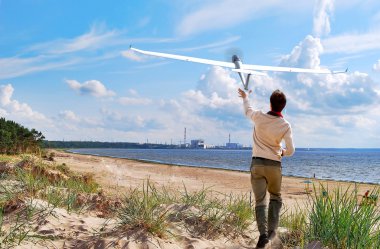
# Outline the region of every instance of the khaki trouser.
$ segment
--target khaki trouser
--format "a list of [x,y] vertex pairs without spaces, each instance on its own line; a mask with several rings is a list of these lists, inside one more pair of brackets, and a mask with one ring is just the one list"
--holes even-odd
[[281,168],[281,162],[273,161],[273,160],[257,158],[253,158],[251,165],[251,181],[253,192],[255,197],[256,207],[261,206],[266,206],[266,195],[268,190],[270,196],[270,200],[276,201],[282,203],[281,192],[282,175]]
[[[271,234],[277,230],[279,219],[280,210],[282,206],[281,189],[282,176],[281,169],[281,162],[260,158],[253,158],[251,166],[251,182],[256,202],[255,211],[256,221],[260,235],[267,234]],[[269,208],[267,209],[266,198],[267,190],[270,194]]]

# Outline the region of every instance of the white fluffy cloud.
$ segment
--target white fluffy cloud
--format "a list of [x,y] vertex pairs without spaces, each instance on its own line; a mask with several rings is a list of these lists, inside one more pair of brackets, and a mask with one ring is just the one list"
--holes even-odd
[[[377,102],[378,96],[376,92],[376,84],[370,76],[366,74],[357,72],[342,74],[328,74],[324,75],[312,74],[278,74],[274,76],[274,81],[280,79],[284,81],[283,85],[286,92],[287,90],[290,99],[288,109],[295,112],[302,111],[323,114],[336,113],[344,111],[353,113],[361,110]],[[320,55],[323,50],[320,39],[308,35],[300,44],[295,47],[289,55],[283,56],[282,65],[303,67],[312,68],[320,68]]]
[[83,83],[82,84],[75,80],[66,80],[66,82],[70,88],[74,90],[83,95],[91,95],[97,97],[110,97],[115,95],[116,94],[112,91],[107,89],[100,81],[94,80],[90,80]]
[[[288,104],[284,113],[294,127],[296,140],[303,142],[296,145],[313,147],[318,146],[347,147],[347,136],[355,137],[356,141],[352,142],[349,146],[363,146],[368,140],[378,136],[376,130],[380,123],[380,116],[371,112],[379,103],[380,91],[372,78],[368,74],[357,72],[342,74],[329,74],[325,75],[307,74],[275,73],[265,76],[257,76],[251,81],[252,93],[251,102],[255,107],[264,111],[269,110],[269,96],[274,89],[282,89],[288,96]],[[171,116],[175,116],[176,122],[173,126],[181,123],[200,137],[208,138],[217,131],[222,134],[231,131],[236,134],[243,134],[249,130],[250,122],[246,120],[243,114],[241,100],[237,96],[237,88],[241,86],[235,74],[227,70],[217,67],[213,67],[201,76],[196,90],[190,90],[183,93],[181,99],[173,99],[169,101],[163,101],[162,108],[170,111]],[[312,68],[321,68],[320,56],[323,51],[323,47],[319,38],[307,36],[287,55],[282,58],[281,65]],[[249,143],[249,139],[240,136],[239,140],[245,144]],[[169,116],[167,120],[174,119]],[[359,131],[362,135],[356,135]]]
[[202,115],[203,114],[213,116],[223,113],[233,114],[240,113],[240,109],[238,107],[241,101],[237,96],[237,90],[240,86],[238,81],[234,78],[232,76],[230,71],[219,67],[211,67],[207,72],[200,77],[196,90],[190,90],[183,93],[180,103],[186,106],[184,108],[194,111],[198,111],[198,114]]
[[290,54],[284,56],[281,61],[281,65],[287,66],[307,68],[317,69],[320,65],[320,60],[319,56],[323,50],[323,48],[319,38],[315,38],[309,34],[308,36],[296,46],[295,46]]
[[380,72],[380,60],[378,60],[377,63],[376,62],[373,66],[373,70],[377,72]]
[[15,120],[15,121],[24,120],[28,122],[45,122],[50,123],[49,119],[42,114],[38,112],[32,110],[32,109],[28,104],[24,103],[20,103],[19,101],[12,99],[13,94],[15,90],[11,84],[5,85],[0,85],[0,105],[2,109],[2,114]]
[[330,17],[332,13],[334,6],[334,1],[332,0],[317,0],[316,3],[314,12],[313,25],[313,29],[314,35],[318,37],[329,34],[331,30],[330,25]]

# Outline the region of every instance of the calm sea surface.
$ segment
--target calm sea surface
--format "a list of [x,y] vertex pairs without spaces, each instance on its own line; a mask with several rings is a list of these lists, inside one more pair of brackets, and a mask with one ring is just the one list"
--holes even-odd
[[[289,176],[311,177],[315,174],[316,178],[371,183],[380,184],[380,149],[297,149],[293,157],[283,158],[283,174]],[[71,149],[70,152],[85,154],[144,160],[163,163],[202,167],[219,168],[233,170],[249,171],[251,156],[251,150],[203,150],[181,149]]]

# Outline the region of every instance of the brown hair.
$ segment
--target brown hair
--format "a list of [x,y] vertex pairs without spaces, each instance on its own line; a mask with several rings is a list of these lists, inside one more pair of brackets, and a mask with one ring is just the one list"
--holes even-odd
[[285,94],[281,91],[277,89],[272,94],[270,98],[271,108],[272,106],[272,111],[279,112],[281,112],[284,108],[286,105],[286,98]]

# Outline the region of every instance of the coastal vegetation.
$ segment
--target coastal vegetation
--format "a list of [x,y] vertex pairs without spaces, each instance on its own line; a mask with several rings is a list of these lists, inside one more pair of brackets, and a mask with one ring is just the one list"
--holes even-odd
[[59,165],[49,162],[30,154],[26,155],[24,154],[16,156],[0,156],[1,165],[0,170],[0,248],[7,248],[19,245],[25,240],[36,242],[48,240],[55,240],[54,236],[36,233],[37,225],[44,222],[49,216],[53,215],[55,209],[59,207],[64,208],[69,211],[79,211],[84,208],[94,208],[95,204],[91,202],[91,197],[96,196],[100,188],[90,175],[82,175],[75,173],[68,169],[66,165]]
[[44,140],[42,145],[44,148],[51,149],[57,149],[80,148],[106,148],[129,149],[171,149],[179,147],[176,145],[163,144],[145,143],[122,142],[111,142],[89,141],[48,141]]
[[34,153],[39,152],[42,142],[45,138],[42,133],[34,129],[29,130],[29,129],[15,122],[10,120],[6,120],[3,116],[0,120],[0,154],[11,154],[30,153]]
[[305,209],[298,207],[293,211],[283,215],[280,222],[282,226],[287,227],[289,232],[281,238],[285,244],[292,248],[296,246],[304,246],[311,242],[318,243],[331,249],[348,248],[366,249],[367,248],[380,248],[380,209],[378,205],[378,197],[380,192],[378,187],[374,187],[369,197],[358,195],[357,187],[343,189],[339,187],[331,190],[321,184],[320,186],[314,186],[314,193],[310,195]]
[[243,235],[247,228],[252,224],[253,220],[251,205],[247,196],[225,195],[205,188],[199,191],[191,192],[187,192],[185,185],[183,191],[171,190],[165,188],[159,189],[148,180],[142,189],[138,188],[132,189],[123,200],[121,207],[117,213],[121,227],[127,226],[129,229],[140,228],[146,229],[147,231],[160,237],[166,237],[169,233],[169,227],[173,224],[182,227],[188,231],[194,236],[200,236],[209,239],[214,239],[221,236],[234,238],[239,235]]
[[[58,209],[64,209],[70,213],[87,213],[113,221],[111,228],[98,231],[88,242],[117,233],[125,234],[129,231],[141,231],[156,237],[170,240],[176,236],[173,231],[184,230],[192,236],[213,240],[221,237],[229,239],[246,237],[255,227],[252,206],[249,195],[228,195],[206,188],[189,192],[185,186],[180,190],[155,184],[148,179],[142,186],[130,188],[121,198],[104,194],[100,185],[96,183],[92,176],[75,173],[67,165],[30,155],[15,156],[1,156],[0,195],[0,243],[2,248],[11,247],[25,243],[42,244],[62,239],[56,235],[45,234],[38,230],[39,224],[43,224]],[[322,185],[309,194],[308,205],[282,213],[281,220],[282,231],[280,237],[285,248],[304,247],[312,243],[318,243],[330,249],[347,248],[380,248],[380,211],[377,203],[360,197],[355,188],[345,189],[338,188],[330,190]],[[368,196],[377,196],[380,190],[375,188]]]

